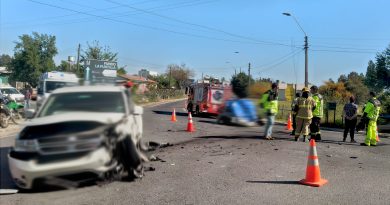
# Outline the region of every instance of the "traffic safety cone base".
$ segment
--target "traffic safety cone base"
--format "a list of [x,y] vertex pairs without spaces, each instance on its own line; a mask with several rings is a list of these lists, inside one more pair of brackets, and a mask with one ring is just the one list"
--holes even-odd
[[195,125],[194,127],[193,122],[191,112],[189,112],[188,115],[188,121],[187,128],[187,132],[194,132],[195,130]]
[[310,148],[306,173],[306,178],[301,180],[300,183],[306,185],[317,187],[319,187],[329,182],[325,179],[321,178],[320,169],[317,153],[316,148],[316,144],[314,139],[313,139],[311,140],[310,141]]
[[292,131],[293,130],[292,123],[291,114],[290,112],[287,123],[286,130]]
[[171,120],[172,122],[176,122],[177,121],[176,116],[175,108],[174,108],[172,113]]

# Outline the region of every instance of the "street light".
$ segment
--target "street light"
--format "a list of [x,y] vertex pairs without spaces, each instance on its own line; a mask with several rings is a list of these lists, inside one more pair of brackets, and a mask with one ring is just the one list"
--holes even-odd
[[290,16],[293,17],[294,20],[297,24],[301,30],[304,34],[305,35],[304,39],[305,59],[305,87],[308,87],[308,37],[306,33],[301,26],[296,18],[292,14],[288,13],[281,13],[286,16]]

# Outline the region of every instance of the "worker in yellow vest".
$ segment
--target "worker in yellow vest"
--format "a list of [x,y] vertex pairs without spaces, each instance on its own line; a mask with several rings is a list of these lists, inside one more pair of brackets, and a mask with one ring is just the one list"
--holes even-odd
[[268,140],[273,140],[272,134],[272,130],[275,119],[275,117],[278,111],[278,85],[277,83],[273,83],[271,87],[271,90],[269,90],[263,94],[261,99],[260,102],[260,107],[262,107],[267,117],[267,122],[265,130],[265,138]]
[[310,91],[314,100],[316,104],[316,107],[313,112],[313,116],[310,128],[311,139],[316,139],[314,140],[319,141],[321,140],[321,136],[320,127],[321,119],[323,116],[323,97],[318,92],[318,87],[316,86],[312,86],[310,89]]
[[314,99],[310,96],[309,95],[309,90],[306,86],[302,91],[302,95],[298,100],[297,104],[295,106],[294,111],[297,113],[296,118],[296,122],[297,126],[295,132],[295,141],[298,141],[300,135],[303,135],[303,141],[306,142],[306,138],[309,134],[309,126],[311,123],[313,116],[313,111],[316,107],[316,104]]
[[376,99],[376,96],[374,92],[370,92],[370,97],[371,97],[367,103],[366,104],[364,108],[362,120],[368,121],[367,131],[367,135],[364,143],[361,143],[362,146],[376,146],[377,142],[376,139],[377,123],[377,119],[378,119],[381,107],[379,106],[381,105],[380,101]]

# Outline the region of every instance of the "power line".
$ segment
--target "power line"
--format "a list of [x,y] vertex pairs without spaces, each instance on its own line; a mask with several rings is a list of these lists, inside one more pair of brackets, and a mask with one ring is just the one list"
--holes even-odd
[[370,54],[376,54],[377,52],[362,51],[354,50],[340,50],[324,49],[308,49],[312,51],[324,52],[328,52],[343,53],[355,53]]
[[302,50],[295,50],[295,52],[293,52],[288,55],[282,60],[281,61],[274,64],[268,67],[263,69],[258,72],[259,73],[270,70],[281,64],[285,62],[296,55],[304,51]]
[[178,19],[171,17],[166,16],[150,11],[149,11],[125,4],[120,3],[110,0],[105,0],[107,1],[117,5],[119,5],[144,13],[162,18],[176,22],[193,26],[199,27],[208,30],[225,34],[234,37],[252,41],[259,43],[263,43],[267,45],[273,45],[286,46],[290,47],[290,45],[274,42],[265,41],[261,41],[256,39],[240,35],[229,32],[219,29],[194,23],[189,22]]

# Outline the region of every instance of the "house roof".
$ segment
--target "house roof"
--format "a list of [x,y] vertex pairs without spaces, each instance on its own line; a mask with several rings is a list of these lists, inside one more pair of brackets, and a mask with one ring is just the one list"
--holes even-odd
[[129,80],[135,83],[144,83],[155,84],[158,82],[148,79],[147,79],[143,77],[135,75],[131,75],[123,74],[124,75],[119,75],[120,78],[125,78],[123,79]]

